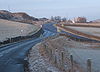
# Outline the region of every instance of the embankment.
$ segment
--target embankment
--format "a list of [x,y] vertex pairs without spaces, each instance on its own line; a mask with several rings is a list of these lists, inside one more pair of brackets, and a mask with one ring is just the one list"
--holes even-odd
[[[79,42],[72,40],[65,36],[61,35],[55,35],[57,36],[52,36],[47,38],[43,40],[44,41],[36,45],[30,50],[29,49],[28,60],[27,58],[28,62],[28,66],[27,66],[29,71],[26,72],[55,72],[55,70],[57,70],[56,72],[70,72],[71,70],[71,65],[70,54],[68,50],[68,48],[77,48],[81,49],[79,48],[85,49],[98,48],[100,45],[100,44],[94,43],[89,43]],[[74,63],[74,72],[84,72],[83,70],[85,69],[81,68],[79,64]],[[51,68],[53,69],[50,69]]]
[[12,43],[24,40],[32,38],[37,38],[42,34],[44,33],[43,29],[41,28],[39,29],[37,29],[39,30],[34,33],[29,34],[31,35],[24,36],[20,36],[12,38],[9,38],[8,40],[1,42],[0,41],[1,48],[2,46],[3,45],[8,44],[9,46],[9,43]]

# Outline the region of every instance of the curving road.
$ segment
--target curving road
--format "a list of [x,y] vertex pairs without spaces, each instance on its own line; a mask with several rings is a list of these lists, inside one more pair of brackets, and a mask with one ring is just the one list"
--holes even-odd
[[51,32],[50,31],[49,32],[47,28],[48,26],[49,25],[51,25],[52,26],[53,22],[52,24],[50,23],[51,24],[45,25],[43,27],[44,32],[42,36],[43,37],[40,37],[36,39],[32,38],[34,39],[25,40],[17,43],[13,43],[9,45],[1,47],[0,48],[0,72],[24,72],[24,66],[25,60],[24,60],[26,56],[26,54],[27,54],[29,49],[31,48],[36,44],[42,41],[42,39],[55,34],[53,31],[56,31],[52,29],[51,30],[50,28]]

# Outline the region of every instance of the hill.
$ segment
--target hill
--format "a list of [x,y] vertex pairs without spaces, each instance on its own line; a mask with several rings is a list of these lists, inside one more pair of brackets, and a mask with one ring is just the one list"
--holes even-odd
[[0,19],[5,19],[10,20],[14,17],[10,14],[12,13],[5,10],[0,10]]
[[32,24],[33,21],[38,21],[40,19],[30,16],[27,14],[23,12],[12,13],[8,11],[4,10],[0,10],[0,19],[4,19],[14,21],[26,23],[28,23]]
[[30,34],[31,33],[33,33],[39,30],[39,27],[38,27],[34,25],[23,23],[15,22],[6,20],[0,19],[0,42],[2,42],[9,39],[10,38],[12,38],[20,36],[26,36]]

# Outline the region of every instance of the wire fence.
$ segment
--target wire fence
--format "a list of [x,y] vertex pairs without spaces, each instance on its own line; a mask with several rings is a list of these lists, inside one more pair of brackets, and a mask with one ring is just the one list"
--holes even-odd
[[58,44],[56,44],[56,46],[52,43],[53,42],[49,43],[44,40],[43,43],[45,50],[50,62],[54,65],[60,69],[65,72],[100,72],[100,71],[96,70],[98,71],[95,71],[94,68],[92,68],[92,60],[88,58],[85,60],[81,57],[80,56],[78,53],[71,48],[67,48],[66,45],[65,47],[63,43],[63,48],[61,44],[61,46]]

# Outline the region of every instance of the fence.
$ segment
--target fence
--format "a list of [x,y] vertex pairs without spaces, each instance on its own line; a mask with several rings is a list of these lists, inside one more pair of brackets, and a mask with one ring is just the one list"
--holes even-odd
[[85,66],[86,67],[82,66],[75,61],[74,62],[74,57],[70,52],[67,48],[67,51],[65,48],[61,49],[63,48],[59,49],[56,47],[47,43],[48,42],[43,42],[45,53],[46,54],[47,54],[49,60],[51,64],[52,64],[61,70],[61,71],[66,72],[92,72],[92,68],[91,59],[87,59],[87,61],[85,62],[73,51],[75,55],[76,57],[77,55],[77,59],[81,61],[79,62],[83,62],[83,63]]
[[28,39],[34,38],[38,38],[40,35],[44,33],[43,29],[41,28],[40,30],[32,35],[22,36],[15,37],[13,38],[8,38],[6,41],[0,42],[0,46],[6,44],[15,42]]

